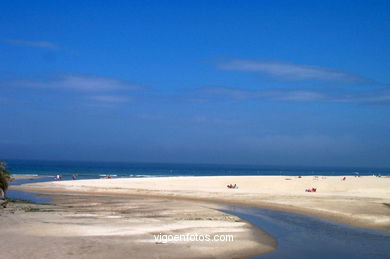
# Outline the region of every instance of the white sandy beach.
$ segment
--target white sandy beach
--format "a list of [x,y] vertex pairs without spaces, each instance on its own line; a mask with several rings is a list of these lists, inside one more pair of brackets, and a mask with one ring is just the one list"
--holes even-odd
[[[219,176],[217,177],[171,177],[149,178],[128,178],[64,181],[60,181],[28,184],[18,187],[26,190],[38,192],[52,192],[101,194],[130,195],[192,199],[211,201],[218,201],[271,208],[314,215],[357,226],[377,229],[390,232],[390,178],[369,176],[358,177],[346,176],[346,180],[342,180],[343,176],[332,176],[322,177],[304,176],[300,179],[296,176]],[[236,184],[239,189],[230,189],[225,186],[229,184]],[[317,188],[317,192],[305,192],[305,189]]]

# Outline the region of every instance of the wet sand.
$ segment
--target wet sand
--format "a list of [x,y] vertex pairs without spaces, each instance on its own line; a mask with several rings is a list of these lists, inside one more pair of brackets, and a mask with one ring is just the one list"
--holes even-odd
[[[126,197],[102,195],[68,194],[52,194],[48,196],[54,199],[52,204],[33,204],[21,202],[10,202],[7,208],[0,210],[0,244],[1,258],[177,258],[243,258],[257,255],[274,250],[276,246],[276,241],[260,229],[237,217],[215,210],[221,207],[216,204],[159,198]],[[170,242],[166,243],[155,240],[154,235],[161,234],[170,235],[186,234],[233,235],[234,241],[230,242],[204,242],[188,241]]]

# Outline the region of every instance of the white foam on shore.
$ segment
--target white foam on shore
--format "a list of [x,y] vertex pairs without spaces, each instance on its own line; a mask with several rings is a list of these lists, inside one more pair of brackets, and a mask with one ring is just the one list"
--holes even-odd
[[37,174],[13,174],[11,175],[18,176],[29,176],[36,177],[40,175]]

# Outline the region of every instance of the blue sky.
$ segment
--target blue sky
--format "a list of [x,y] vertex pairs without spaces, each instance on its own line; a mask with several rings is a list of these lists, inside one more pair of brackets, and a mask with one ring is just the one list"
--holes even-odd
[[390,166],[390,3],[385,1],[73,1],[1,1],[0,7],[0,112],[2,120],[0,131],[0,158],[11,159],[92,160],[150,162],[259,164],[264,165],[336,166],[382,167]]

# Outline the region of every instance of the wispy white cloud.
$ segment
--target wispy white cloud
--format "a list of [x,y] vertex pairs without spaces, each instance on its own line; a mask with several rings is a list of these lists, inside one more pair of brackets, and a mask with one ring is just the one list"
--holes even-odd
[[201,95],[205,98],[218,99],[245,100],[252,99],[263,99],[281,101],[308,102],[319,101],[326,100],[327,96],[323,93],[319,91],[304,89],[275,89],[253,90],[218,86],[214,86],[210,87],[206,87],[198,89],[195,94],[197,95]]
[[335,97],[332,101],[336,102],[347,103],[354,103],[375,104],[390,104],[390,90],[386,89],[382,89],[382,90],[366,92],[360,92],[352,94],[346,94]]
[[286,101],[302,102],[306,102],[323,101],[327,99],[327,95],[319,91],[311,90],[296,89],[294,90],[288,90],[274,89],[276,90],[271,90],[263,96],[273,100]]
[[[321,89],[322,90],[312,89],[278,89],[274,88],[259,90],[253,90],[236,88],[219,86],[213,86],[207,87],[200,88],[190,94],[201,99],[209,101],[223,101],[230,100],[243,101],[253,99],[288,102],[317,102],[340,103],[380,104],[390,104],[390,91],[386,89],[371,91],[353,91],[345,92],[335,91],[337,92]],[[190,101],[194,98],[191,95]]]
[[9,79],[0,81],[0,88],[7,89],[13,89],[17,88],[24,89],[29,89],[29,91],[37,91],[37,93],[52,94],[56,94],[61,93],[64,100],[68,99],[73,101],[76,100],[83,100],[88,106],[111,107],[114,105],[125,104],[132,100],[148,88],[131,83],[127,81],[115,78],[78,74],[54,74],[50,78],[40,79],[35,79],[13,80]]
[[91,100],[103,103],[112,104],[126,103],[127,102],[131,100],[129,97],[122,96],[118,95],[97,95],[93,96],[89,96],[88,98]]
[[136,117],[143,120],[151,120],[149,121],[163,120],[167,119],[167,116],[162,114],[155,114],[143,113],[141,114],[137,114]]
[[57,44],[47,41],[31,41],[12,39],[3,39],[4,42],[11,44],[25,46],[42,48],[51,49],[60,49],[60,48]]
[[192,123],[210,125],[210,124],[223,125],[232,125],[240,122],[237,120],[222,118],[206,116],[195,116],[189,119]]
[[236,59],[228,61],[217,63],[217,68],[221,70],[252,72],[259,73],[271,76],[281,80],[300,81],[312,80],[351,83],[356,83],[360,84],[367,83],[378,83],[373,80],[351,73],[339,70],[324,67],[304,65],[284,62],[268,61],[260,61]]
[[90,92],[98,92],[118,90],[141,90],[145,88],[135,84],[122,80],[114,78],[106,77],[101,77],[88,75],[76,74],[66,74],[64,75],[60,75],[54,78],[46,80],[20,80],[12,81],[8,83],[15,86],[26,87],[33,87],[57,89],[64,89],[81,91]]

